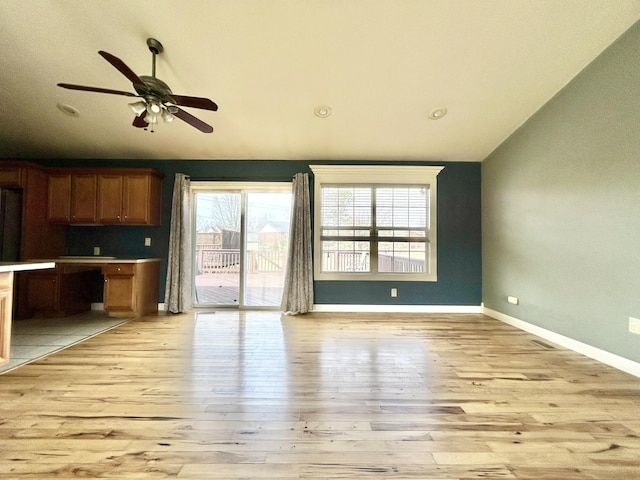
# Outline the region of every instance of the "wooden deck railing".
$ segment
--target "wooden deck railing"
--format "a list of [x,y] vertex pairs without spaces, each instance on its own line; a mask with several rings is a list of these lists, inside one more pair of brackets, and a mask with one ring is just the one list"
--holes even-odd
[[[200,248],[196,246],[196,259],[197,271],[199,274],[216,273],[237,273],[240,269],[240,251],[237,249],[220,249]],[[247,251],[247,264],[246,269],[247,273],[267,273],[280,272],[284,271],[286,257],[285,252],[275,251]]]
[[[216,273],[238,273],[240,269],[240,251],[236,249],[214,249],[197,246],[196,251],[197,270],[199,274]],[[324,271],[343,272],[369,272],[370,265],[369,252],[324,251],[323,266]],[[247,251],[247,273],[273,273],[285,271],[286,252],[274,251]],[[381,254],[378,257],[378,269],[382,272],[417,273],[425,271],[425,260]]]
[[[356,251],[329,251],[325,250],[323,260],[323,270],[333,272],[368,272],[370,268],[369,252],[365,251],[360,252]],[[425,260],[381,254],[378,257],[378,271],[383,272],[412,273],[425,271]]]

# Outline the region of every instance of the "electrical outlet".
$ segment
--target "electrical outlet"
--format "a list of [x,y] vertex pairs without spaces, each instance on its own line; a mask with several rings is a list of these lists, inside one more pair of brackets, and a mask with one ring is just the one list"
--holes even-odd
[[629,327],[628,325],[629,332],[640,335],[640,319],[632,317],[629,317]]
[[397,288],[391,288],[391,297],[397,297]]
[[100,247],[98,246],[94,246],[93,249],[93,255],[97,255],[96,256],[100,255],[101,251]]
[[512,296],[508,296],[507,301],[508,299],[508,303],[516,305],[520,304],[519,303],[519,299],[516,297]]
[[146,237],[144,241],[144,245],[148,247],[151,246],[151,239],[150,237]]

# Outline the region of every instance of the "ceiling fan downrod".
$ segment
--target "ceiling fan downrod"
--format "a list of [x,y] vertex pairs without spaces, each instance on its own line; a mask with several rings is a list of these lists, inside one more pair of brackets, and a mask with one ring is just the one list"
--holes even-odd
[[157,40],[153,38],[148,38],[147,43],[148,47],[152,54],[152,77],[155,78],[156,76],[156,55],[162,52],[164,48],[161,43]]

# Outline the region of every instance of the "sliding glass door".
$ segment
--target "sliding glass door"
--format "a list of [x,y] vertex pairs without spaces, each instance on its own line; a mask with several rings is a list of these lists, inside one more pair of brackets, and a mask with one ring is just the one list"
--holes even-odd
[[291,203],[291,183],[246,183],[192,182],[193,199],[192,203],[194,250],[193,286],[194,304],[198,306],[211,306],[265,308],[278,308],[281,301],[288,244]]

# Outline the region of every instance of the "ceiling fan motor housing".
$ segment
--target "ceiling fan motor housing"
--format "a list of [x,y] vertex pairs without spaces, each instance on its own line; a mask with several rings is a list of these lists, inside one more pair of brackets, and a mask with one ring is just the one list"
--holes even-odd
[[[135,84],[133,85],[137,93],[148,101],[152,100],[154,98],[161,103],[166,102],[171,103],[175,103],[171,96],[172,92],[167,84],[158,78],[150,76],[141,75],[139,78],[143,81],[145,85],[139,85]],[[151,99],[147,97],[152,97]]]

